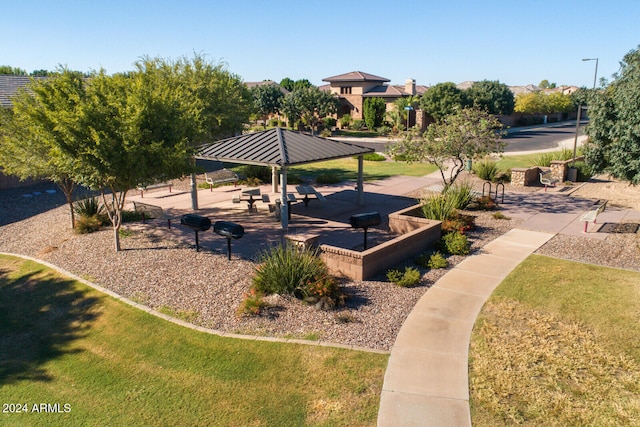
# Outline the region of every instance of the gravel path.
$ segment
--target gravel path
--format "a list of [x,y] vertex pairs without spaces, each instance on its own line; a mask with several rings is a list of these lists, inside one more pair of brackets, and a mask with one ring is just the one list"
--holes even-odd
[[[69,210],[60,196],[47,194],[26,200],[16,198],[16,193],[3,190],[0,194],[0,203],[2,216],[19,220],[8,224],[0,222],[0,251],[29,255],[49,262],[136,301],[157,309],[173,313],[195,324],[227,332],[293,338],[307,338],[380,350],[390,350],[403,321],[420,298],[447,270],[424,270],[422,284],[413,288],[399,288],[381,279],[370,281],[346,281],[341,284],[348,297],[346,306],[338,310],[322,311],[291,298],[278,296],[269,297],[270,308],[258,317],[238,317],[237,309],[250,286],[255,264],[248,260],[235,259],[228,263],[226,256],[203,250],[197,253],[190,246],[192,242],[181,242],[157,235],[151,227],[137,227],[121,240],[124,250],[117,253],[113,250],[113,235],[110,229],[87,235],[76,235],[69,229]],[[583,245],[585,239],[557,236],[541,249],[540,253],[558,257],[640,270],[638,260],[637,235],[620,235],[592,245]],[[468,233],[474,251],[519,224],[521,220],[496,220],[488,212],[472,212],[476,217],[477,229]],[[463,257],[449,257],[450,266],[456,265]],[[43,211],[35,216],[28,216],[33,211]],[[49,209],[35,208],[44,203]]]

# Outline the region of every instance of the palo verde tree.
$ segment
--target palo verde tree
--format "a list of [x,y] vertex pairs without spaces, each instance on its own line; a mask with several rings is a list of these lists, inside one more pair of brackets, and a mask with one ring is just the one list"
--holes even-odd
[[606,172],[619,179],[627,181],[634,186],[640,183],[640,45],[634,50],[629,51],[622,60],[620,70],[613,81],[607,88],[596,93],[590,99],[588,112],[590,121],[586,131],[589,138],[584,148],[585,161],[592,168],[593,172]]
[[[409,162],[425,162],[435,165],[440,171],[445,189],[452,185],[463,169],[466,160],[481,158],[491,153],[502,152],[505,144],[501,141],[502,133],[502,125],[494,116],[481,109],[471,107],[459,110],[439,121],[429,126],[425,132],[421,133],[417,128],[413,128],[404,134],[404,138],[391,146],[389,150],[393,157],[401,155]],[[448,169],[449,175],[444,174]]]
[[366,98],[364,102],[363,109],[363,114],[366,126],[372,131],[380,127],[383,123],[385,118],[386,112],[386,104],[383,99],[378,97],[372,98]]
[[82,74],[61,68],[48,79],[33,81],[27,90],[20,91],[12,100],[13,108],[5,110],[0,128],[0,166],[6,174],[18,176],[22,180],[29,178],[50,180],[57,184],[63,192],[70,207],[71,227],[75,225],[73,202],[73,193],[76,187],[77,178],[82,172],[76,158],[59,148],[66,143],[77,143],[85,137],[77,118],[85,98],[85,86]]

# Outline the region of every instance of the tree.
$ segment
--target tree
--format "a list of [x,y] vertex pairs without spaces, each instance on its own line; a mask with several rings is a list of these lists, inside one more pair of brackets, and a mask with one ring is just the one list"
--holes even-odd
[[274,84],[267,84],[263,85],[254,86],[250,91],[253,98],[254,106],[256,112],[266,123],[266,119],[270,114],[274,114],[279,112],[281,101],[284,95],[280,88]]
[[539,88],[542,89],[551,89],[556,88],[556,83],[550,83],[547,79],[543,79],[538,85]]
[[281,111],[288,117],[291,123],[299,120],[305,125],[311,128],[313,132],[324,117],[333,114],[337,112],[338,102],[337,97],[330,93],[319,89],[314,86],[293,90],[282,99]]
[[465,91],[470,104],[478,108],[483,109],[491,114],[498,115],[509,115],[513,113],[515,101],[513,93],[508,86],[498,81],[492,81],[484,80],[473,84],[470,88]]
[[589,102],[589,114],[590,122],[587,127],[586,132],[589,138],[584,151],[586,163],[591,167],[594,172],[606,172],[619,179],[627,181],[634,186],[640,183],[640,46],[634,50],[629,51],[623,58],[620,70],[614,81],[605,89],[596,93]]
[[365,122],[369,130],[374,130],[378,128],[383,124],[386,112],[386,104],[383,99],[378,97],[372,98],[366,98],[364,102],[363,109],[363,114]]
[[12,100],[13,108],[4,111],[2,124],[0,128],[0,165],[5,173],[17,176],[22,180],[29,178],[51,180],[61,188],[70,207],[71,227],[75,226],[73,203],[73,193],[76,187],[76,177],[79,173],[79,167],[75,158],[60,149],[60,142],[84,138],[77,122],[77,115],[86,95],[82,73],[61,69],[48,80],[35,81],[28,87],[31,92],[24,90],[19,92]]
[[[502,141],[501,123],[494,116],[483,110],[476,108],[464,108],[429,126],[425,132],[421,134],[417,128],[413,128],[404,134],[404,138],[390,147],[389,152],[394,156],[403,155],[408,162],[427,162],[439,168],[445,188],[451,186],[464,168],[465,159],[476,159],[495,152],[502,152],[504,145]],[[450,170],[448,178],[445,174],[446,170]]]
[[0,75],[10,75],[23,76],[27,76],[28,74],[25,69],[16,68],[6,65],[1,65],[0,68]]
[[440,83],[428,89],[424,94],[420,100],[421,109],[436,120],[440,120],[458,110],[463,108],[466,104],[465,92],[457,88],[455,84],[450,81],[445,83]]
[[410,96],[406,97],[400,97],[394,101],[395,110],[395,114],[391,115],[394,122],[394,126],[398,129],[400,129],[407,126],[408,121],[407,119],[409,112],[406,107],[411,107],[411,109],[416,109],[419,104],[419,100],[417,96]]
[[290,92],[293,92],[295,83],[296,82],[288,77],[284,77],[280,82],[280,86],[284,88]]
[[571,96],[556,92],[549,94],[540,91],[516,95],[514,111],[517,112],[527,114],[547,114],[568,112],[573,110],[573,101]]

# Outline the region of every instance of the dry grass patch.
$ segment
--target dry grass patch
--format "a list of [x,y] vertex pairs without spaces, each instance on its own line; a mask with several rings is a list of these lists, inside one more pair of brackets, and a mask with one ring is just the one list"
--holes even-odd
[[637,321],[640,305],[637,298],[640,290],[640,275],[632,272],[591,266],[533,255],[505,280],[484,307],[473,332],[470,354],[470,389],[473,426],[518,425],[562,425],[599,426],[640,425],[640,356],[637,344],[640,340],[640,328]]

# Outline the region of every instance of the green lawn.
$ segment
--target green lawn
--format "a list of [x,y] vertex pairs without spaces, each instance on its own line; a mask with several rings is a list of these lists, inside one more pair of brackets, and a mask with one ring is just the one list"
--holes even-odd
[[640,425],[640,292],[640,273],[589,265],[534,255],[517,267],[500,285],[485,305],[474,328],[470,352],[470,373],[472,418],[474,426],[522,425],[569,426],[605,426]]
[[[364,179],[370,181],[384,179],[399,175],[412,176],[423,176],[428,174],[437,170],[435,166],[424,163],[419,163],[407,164],[406,162],[386,161],[364,161],[363,169]],[[328,174],[342,177],[343,180],[357,180],[358,163],[357,159],[351,158],[345,158],[298,166],[291,168],[292,174],[300,176],[316,176],[320,174]]]
[[[293,426],[308,425],[331,426],[375,426],[381,389],[388,356],[333,348],[225,338],[199,332],[165,321],[98,292],[36,263],[12,257],[0,256],[0,401],[4,404],[26,405],[29,413],[14,413],[18,406],[6,407],[0,415],[0,424],[12,426],[137,425],[241,426]],[[34,412],[42,402],[63,413]]]

